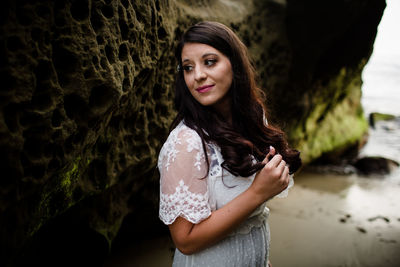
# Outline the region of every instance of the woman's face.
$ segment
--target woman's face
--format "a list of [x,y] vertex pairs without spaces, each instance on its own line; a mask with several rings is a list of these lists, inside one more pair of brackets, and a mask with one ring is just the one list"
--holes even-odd
[[183,47],[181,57],[182,55],[182,66],[185,82],[193,97],[201,104],[205,106],[213,106],[218,109],[222,108],[224,111],[228,106],[223,107],[220,105],[229,105],[230,101],[228,92],[232,84],[233,74],[231,63],[227,57],[216,49],[209,45],[198,43],[186,43]]

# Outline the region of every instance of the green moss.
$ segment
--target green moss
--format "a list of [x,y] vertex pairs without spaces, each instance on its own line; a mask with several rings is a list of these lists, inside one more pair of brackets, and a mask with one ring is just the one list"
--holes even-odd
[[353,114],[354,111],[350,101],[345,101],[337,106],[330,112],[326,115],[324,120],[322,123],[318,123],[311,117],[307,122],[308,129],[312,128],[312,131],[307,130],[308,136],[299,146],[300,151],[302,151],[303,161],[307,163],[327,152],[335,151],[354,144],[361,140],[368,128],[368,125],[363,115]]
[[371,113],[370,115],[372,118],[374,122],[385,120],[392,120],[396,118],[394,115],[381,113],[375,112]]
[[61,170],[58,176],[54,177],[52,182],[48,183],[42,191],[35,216],[38,220],[30,229],[27,236],[31,236],[37,232],[42,226],[45,223],[50,219],[65,211],[72,206],[79,200],[73,198],[73,193],[78,183],[78,181],[81,176],[81,171],[85,169],[89,164],[91,160],[82,161],[81,157],[77,157],[70,165],[68,165]]
[[[360,101],[361,98],[360,79],[356,71],[352,73],[342,68],[337,78],[332,80],[326,87],[325,91],[331,91],[335,88],[334,93],[329,101],[325,100],[327,96],[314,96],[314,100],[315,106],[307,118],[305,122],[292,131],[290,136],[296,146],[302,153],[302,160],[306,164],[326,153],[338,151],[358,143],[363,137],[368,129],[368,124],[364,116]],[[322,91],[325,89],[320,89],[316,91]]]
[[66,199],[72,198],[71,197],[73,192],[72,190],[74,186],[73,186],[79,177],[79,163],[81,162],[81,158],[77,157],[75,161],[72,165],[72,168],[61,175],[60,188],[65,194]]

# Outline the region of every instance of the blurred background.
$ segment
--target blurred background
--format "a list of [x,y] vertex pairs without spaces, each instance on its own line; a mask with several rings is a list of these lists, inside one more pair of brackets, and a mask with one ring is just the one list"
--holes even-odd
[[[389,173],[356,174],[349,166],[319,166],[305,168],[296,178],[296,185],[287,199],[279,199],[271,201],[272,216],[270,221],[273,237],[271,262],[277,266],[400,266],[400,170],[396,164]],[[379,25],[373,53],[362,73],[362,103],[366,117],[373,118],[376,113],[391,114],[386,119],[370,124],[368,141],[359,153],[359,157],[383,157],[400,163],[400,35],[396,27],[400,22],[400,2],[395,0],[386,0],[387,6]]]

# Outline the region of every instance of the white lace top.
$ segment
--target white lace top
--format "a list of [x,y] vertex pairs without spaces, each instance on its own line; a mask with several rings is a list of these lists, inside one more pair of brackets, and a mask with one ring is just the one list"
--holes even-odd
[[[250,177],[237,177],[221,167],[223,160],[219,147],[212,143],[206,143],[206,149],[210,164],[210,168],[207,175],[207,165],[200,137],[196,132],[181,122],[171,133],[161,149],[158,160],[158,168],[160,172],[160,202],[159,217],[164,223],[168,225],[173,223],[177,217],[181,216],[192,223],[197,224],[210,216],[212,212],[222,207],[244,191],[249,187],[254,179],[255,174]],[[250,233],[254,227],[265,227],[269,211],[265,203],[256,209],[253,213],[231,236],[235,236],[239,234],[245,235]],[[181,254],[177,251],[175,255],[174,266],[194,266],[193,255],[188,256]],[[177,253],[187,261],[192,264],[176,264],[177,258]],[[284,197],[287,195],[288,188],[277,196]],[[290,180],[289,189],[293,184],[293,180],[291,176]],[[268,252],[269,242],[266,242],[265,247]],[[232,245],[228,245],[228,249],[232,250]],[[201,260],[198,264],[205,264]],[[256,264],[251,266],[265,266]],[[189,262],[186,257],[191,257]],[[221,255],[220,251],[216,256]],[[253,244],[254,240],[249,243]],[[263,257],[267,257],[266,253]],[[242,257],[238,259],[242,261]]]

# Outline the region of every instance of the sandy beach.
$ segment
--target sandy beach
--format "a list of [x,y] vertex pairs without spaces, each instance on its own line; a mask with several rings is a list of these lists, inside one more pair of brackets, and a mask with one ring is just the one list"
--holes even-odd
[[368,178],[355,175],[338,175],[303,172],[296,177],[295,185],[286,199],[273,199],[269,204],[271,215],[269,219],[272,234],[271,259],[273,266],[283,267],[296,266],[358,266],[362,267],[400,266],[400,181],[398,171],[390,177],[384,177]]

